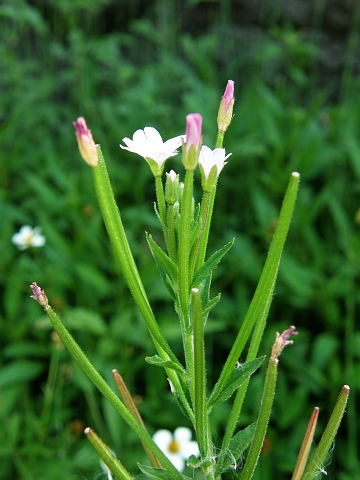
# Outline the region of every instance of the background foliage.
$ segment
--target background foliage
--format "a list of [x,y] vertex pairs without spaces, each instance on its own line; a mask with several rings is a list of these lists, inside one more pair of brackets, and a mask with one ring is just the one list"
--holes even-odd
[[[112,257],[93,190],[90,172],[78,155],[72,121],[83,114],[105,154],[119,205],[147,291],[175,352],[179,356],[179,332],[168,296],[160,282],[146,245],[144,231],[157,235],[158,227],[152,208],[154,192],[151,172],[143,160],[118,148],[122,138],[147,125],[155,126],[165,139],[184,132],[186,113],[199,111],[204,117],[204,144],[212,145],[215,140],[217,107],[228,78],[236,81],[235,117],[225,139],[226,150],[234,153],[220,177],[211,246],[212,250],[236,236],[236,243],[218,269],[213,290],[222,291],[222,299],[208,323],[207,352],[214,382],[243,318],[261,270],[290,172],[297,170],[302,174],[301,190],[282,265],[262,353],[268,353],[275,332],[294,324],[301,334],[281,358],[280,379],[271,423],[256,479],[288,478],[312,407],[321,406],[320,423],[325,424],[342,384],[349,384],[353,391],[329,466],[323,466],[334,479],[347,480],[359,478],[358,448],[359,428],[355,409],[360,387],[359,280],[359,248],[360,112],[358,71],[360,6],[356,1],[274,2],[177,0],[75,0],[11,0],[0,4],[0,224],[0,280],[2,295],[0,315],[0,478],[93,479],[100,473],[99,462],[82,436],[84,426],[92,425],[131,469],[142,458],[137,439],[103,402],[60,345],[35,302],[29,301],[29,284],[34,280],[45,289],[53,306],[106,378],[117,367],[140,402],[140,409],[151,432],[159,428],[175,429],[181,422],[164,378],[143,361],[153,350],[148,333],[134,306]],[[16,251],[10,237],[24,224],[41,226],[48,242],[41,250]],[[254,421],[263,380],[260,373],[253,378],[241,425]],[[216,437],[220,435],[229,410],[218,410]],[[168,165],[181,172],[180,160],[175,158]]]

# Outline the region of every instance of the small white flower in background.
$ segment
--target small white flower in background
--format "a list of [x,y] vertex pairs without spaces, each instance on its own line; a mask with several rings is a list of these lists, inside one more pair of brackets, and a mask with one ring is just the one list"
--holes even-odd
[[198,444],[197,442],[191,440],[192,436],[191,430],[185,427],[178,427],[173,434],[169,431],[164,429],[158,430],[152,437],[157,446],[158,446],[169,459],[177,469],[178,471],[182,472],[185,467],[185,463],[191,455],[199,456],[200,454]]
[[19,250],[23,250],[32,247],[41,247],[45,244],[46,240],[44,236],[40,233],[42,228],[38,227],[33,228],[27,225],[20,227],[20,231],[12,236],[12,243],[17,246]]
[[163,142],[161,135],[154,127],[145,127],[144,130],[139,129],[134,134],[132,140],[126,137],[122,139],[126,146],[120,145],[121,148],[137,154],[145,158],[145,159],[149,164],[155,176],[161,175],[164,162],[169,158],[178,154],[177,149],[181,146],[183,138],[185,141],[185,136],[178,136]]

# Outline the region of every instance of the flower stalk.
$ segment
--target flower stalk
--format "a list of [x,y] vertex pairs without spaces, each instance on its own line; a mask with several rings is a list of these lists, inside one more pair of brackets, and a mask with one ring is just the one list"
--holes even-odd
[[109,448],[101,439],[91,428],[87,427],[84,432],[87,438],[90,442],[94,449],[98,454],[101,459],[114,475],[115,479],[122,480],[132,480],[132,476],[115,456]]
[[182,479],[181,475],[154,442],[149,434],[115,394],[100,374],[95,368],[59,318],[55,313],[49,304],[45,292],[33,282],[31,287],[33,291],[33,298],[41,304],[49,318],[51,323],[71,355],[96,387],[124,420],[153,454],[158,458],[164,467],[173,475],[175,479]]

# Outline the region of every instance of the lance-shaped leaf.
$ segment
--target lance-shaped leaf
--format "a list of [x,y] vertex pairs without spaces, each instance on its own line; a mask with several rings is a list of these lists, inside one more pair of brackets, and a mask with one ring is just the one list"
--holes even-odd
[[211,274],[214,269],[219,263],[224,255],[227,253],[234,243],[234,239],[233,239],[225,245],[220,249],[210,256],[210,257],[195,274],[192,283],[193,287],[199,286],[206,277]]
[[147,357],[145,358],[146,362],[152,365],[168,368],[175,370],[182,374],[185,374],[185,371],[179,365],[174,362],[170,360],[164,360],[160,357],[157,355],[153,355],[155,356]]
[[219,292],[219,294],[208,302],[205,306],[203,311],[204,319],[207,319],[207,317],[210,312],[217,304],[220,300],[221,299],[221,295]]
[[226,401],[234,392],[242,384],[256,371],[264,360],[265,356],[263,356],[251,361],[245,363],[238,367],[235,367],[227,382],[224,387],[216,396],[212,393],[208,401],[208,407],[211,408],[216,405],[218,405]]
[[146,233],[146,238],[148,242],[151,252],[156,261],[160,263],[170,277],[176,283],[178,279],[178,270],[177,266],[159,246],[155,242],[150,234]]
[[[173,477],[167,470],[150,467],[149,466],[138,463],[139,468],[147,477],[159,480],[173,480]],[[182,475],[183,480],[192,480],[191,478],[186,476]]]
[[249,445],[254,435],[255,429],[255,422],[233,436],[230,442],[222,468],[222,472],[215,472],[220,475],[220,474],[233,466],[238,462],[239,458]]

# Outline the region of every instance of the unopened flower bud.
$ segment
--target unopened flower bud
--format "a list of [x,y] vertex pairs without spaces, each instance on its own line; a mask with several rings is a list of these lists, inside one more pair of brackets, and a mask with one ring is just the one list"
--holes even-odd
[[180,188],[179,183],[179,175],[176,174],[174,170],[171,170],[170,173],[166,173],[165,195],[165,199],[168,205],[174,205],[174,204],[179,198],[179,192]]
[[218,132],[225,132],[227,129],[232,119],[234,100],[234,81],[228,79],[228,82],[223,96],[219,108],[217,121],[218,125]]
[[186,116],[186,142],[183,149],[183,164],[187,170],[194,170],[197,164],[202,140],[202,119],[201,115],[197,113],[193,113]]
[[80,153],[82,157],[90,166],[95,167],[98,165],[98,152],[90,130],[88,129],[84,118],[83,117],[79,117],[76,122],[73,122],[75,129]]

